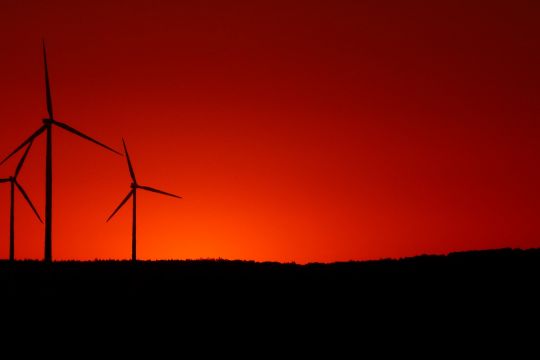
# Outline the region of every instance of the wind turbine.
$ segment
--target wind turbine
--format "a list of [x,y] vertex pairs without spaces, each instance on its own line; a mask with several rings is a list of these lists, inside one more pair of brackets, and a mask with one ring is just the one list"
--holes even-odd
[[17,178],[32,145],[31,141],[27,146],[25,151],[18,164],[15,171],[14,175],[8,178],[0,178],[0,183],[6,182],[10,182],[10,235],[9,260],[14,261],[15,243],[15,189],[16,187],[23,196],[29,205],[40,222],[43,223],[42,219],[34,206],[26,192],[17,180]]
[[132,261],[136,261],[136,208],[137,190],[140,189],[165,195],[181,199],[181,197],[167,192],[150,187],[141,185],[137,182],[130,158],[128,152],[124,139],[122,139],[124,149],[129,171],[132,181],[131,185],[131,189],[127,195],[109,217],[107,220],[107,222],[117,213],[130,198],[132,198]]
[[113,149],[90,137],[64,123],[58,121],[54,119],[53,112],[52,99],[48,71],[45,42],[43,40],[43,49],[44,69],[46,93],[46,99],[48,118],[43,119],[43,125],[3,160],[0,165],[6,161],[12,156],[44,132],[46,132],[46,177],[45,192],[46,196],[45,203],[45,248],[44,261],[48,262],[52,261],[52,187],[53,182],[52,161],[52,130],[54,126],[61,128],[98,145],[121,156],[122,154]]

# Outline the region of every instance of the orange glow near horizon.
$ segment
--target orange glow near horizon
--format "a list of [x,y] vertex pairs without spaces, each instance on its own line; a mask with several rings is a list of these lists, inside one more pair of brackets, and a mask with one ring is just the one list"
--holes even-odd
[[[0,60],[1,131],[0,159],[40,127],[46,111],[40,38],[46,37],[55,117],[120,151],[125,137],[139,183],[184,196],[180,200],[140,191],[138,195],[138,258],[143,259],[180,259],[221,258],[305,263],[371,259],[500,247],[539,248],[540,180],[540,100],[539,3],[532,1],[418,1],[323,1],[134,1],[128,2],[6,1],[0,17],[3,54]],[[107,224],[105,220],[129,191],[130,179],[125,159],[59,129],[53,129],[53,259],[128,259],[131,255],[131,206],[130,202]],[[43,258],[43,225],[38,222],[20,194],[16,198],[16,259]],[[36,139],[19,179],[43,217],[44,213],[45,136]],[[9,185],[0,183],[0,259],[9,257]],[[0,167],[0,178],[12,175],[20,154]]]

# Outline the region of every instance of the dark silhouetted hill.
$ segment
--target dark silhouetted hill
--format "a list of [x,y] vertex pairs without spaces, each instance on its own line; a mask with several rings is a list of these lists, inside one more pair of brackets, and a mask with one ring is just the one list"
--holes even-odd
[[454,253],[444,256],[421,256],[396,260],[387,260],[322,264],[315,263],[304,265],[265,262],[213,260],[179,261],[144,261],[133,263],[128,261],[56,262],[48,264],[36,261],[0,262],[0,286],[5,298],[37,299],[42,298],[74,299],[78,298],[111,301],[127,298],[142,302],[146,299],[160,299],[164,301],[207,302],[211,299],[222,301],[262,301],[269,303],[340,301],[346,303],[358,301],[377,303],[399,297],[402,303],[409,300],[424,301],[439,297],[453,298],[458,302],[499,295],[527,296],[527,292],[535,291],[540,273],[540,249],[523,250],[502,249]]
[[456,339],[478,342],[478,337],[504,337],[536,327],[540,299],[537,287],[540,273],[540,249],[514,250],[512,249],[453,253],[446,256],[421,256],[399,260],[300,265],[228,260],[148,261],[133,263],[129,261],[57,262],[48,264],[36,261],[0,262],[0,304],[9,303],[2,307],[6,318],[13,317],[19,320],[12,324],[22,324],[25,333],[39,328],[38,337],[48,335],[55,339],[55,332],[43,333],[43,328],[34,326],[58,324],[60,318],[65,326],[60,327],[65,334],[81,339],[78,331],[92,331],[91,339],[118,339],[121,333],[139,333],[146,339],[155,332],[175,349],[187,343],[186,337],[243,344],[246,338],[259,344],[260,350],[277,347],[282,350],[292,344],[298,345],[300,338],[311,351],[327,343],[335,351],[345,338],[349,346],[347,353],[360,350],[368,341],[367,338],[392,339],[409,339],[420,345],[428,339],[430,344],[442,343],[439,346],[454,346]]

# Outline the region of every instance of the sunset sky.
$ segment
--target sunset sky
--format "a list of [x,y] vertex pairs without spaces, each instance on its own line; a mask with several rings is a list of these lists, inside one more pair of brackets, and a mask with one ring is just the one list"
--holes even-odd
[[[55,117],[121,151],[124,136],[140,183],[184,196],[182,200],[138,192],[138,258],[143,259],[177,259],[222,258],[306,263],[372,259],[487,248],[540,247],[540,2],[535,0],[475,1],[323,0],[53,1],[3,0],[0,6],[0,159],[40,127],[46,115],[41,40],[46,38]],[[128,203],[109,224],[104,222],[129,190],[130,180],[125,159],[59,129],[54,129],[53,259],[128,259],[131,255],[131,207]],[[16,198],[16,258],[43,258],[44,230],[20,195]],[[34,144],[19,180],[44,216],[45,136],[41,136]],[[9,183],[0,184],[0,259],[9,257]],[[20,155],[0,167],[0,178],[11,175]]]

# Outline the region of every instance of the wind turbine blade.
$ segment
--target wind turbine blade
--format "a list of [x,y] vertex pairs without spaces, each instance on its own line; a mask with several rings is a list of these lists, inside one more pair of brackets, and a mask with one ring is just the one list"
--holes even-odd
[[0,178],[0,183],[8,182],[11,180],[8,178]]
[[31,142],[44,131],[47,127],[47,125],[45,125],[40,128],[34,133],[11,153],[5,158],[0,162],[0,166],[1,165],[6,162],[9,158],[15,154],[30,142]]
[[114,211],[109,217],[106,221],[107,222],[119,211],[126,202],[130,199],[133,194],[133,192],[136,190],[131,190],[128,194],[122,201]]
[[33,141],[30,141],[28,144],[26,149],[24,153],[19,162],[15,171],[14,178],[18,178],[17,177],[24,163],[30,149],[32,147]]
[[50,119],[53,119],[53,115],[52,98],[51,94],[49,77],[48,70],[47,59],[45,41],[43,40],[42,42],[43,48],[44,70],[45,74],[46,96],[47,108],[48,114]]
[[100,146],[121,156],[123,155],[119,152],[100,142],[86,135],[66,124],[55,120],[52,120],[52,124],[53,124],[70,132],[83,138]]
[[133,183],[137,183],[136,179],[130,158],[128,152],[127,147],[123,138],[122,139],[123,145],[125,153],[127,160],[129,170]]
[[23,196],[26,200],[29,205],[40,222],[43,223],[43,222],[39,214],[31,201],[29,197],[21,185],[15,180],[15,183],[17,187]]
[[176,195],[171,193],[167,193],[167,192],[150,187],[146,186],[140,186],[139,184],[138,188],[140,188],[149,191],[165,195],[181,199],[182,197]]

